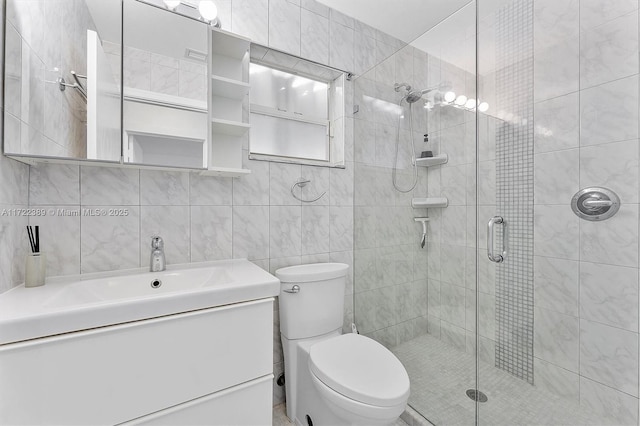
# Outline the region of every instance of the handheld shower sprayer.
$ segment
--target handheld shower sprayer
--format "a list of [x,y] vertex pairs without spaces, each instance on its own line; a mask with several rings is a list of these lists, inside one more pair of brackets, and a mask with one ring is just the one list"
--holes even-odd
[[420,248],[424,248],[426,244],[427,230],[427,223],[430,219],[427,217],[415,217],[414,220],[416,222],[421,222],[422,224],[422,235],[420,243]]

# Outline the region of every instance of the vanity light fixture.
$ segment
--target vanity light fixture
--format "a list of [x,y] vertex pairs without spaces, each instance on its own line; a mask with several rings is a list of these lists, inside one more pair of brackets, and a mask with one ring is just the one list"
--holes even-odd
[[174,11],[181,3],[181,1],[179,0],[163,0],[164,3],[168,10]]
[[217,18],[218,11],[216,6],[214,2],[210,0],[201,0],[198,6],[198,10],[202,18],[213,26],[220,28],[220,22]]
[[[442,97],[441,105],[447,105],[466,110],[472,111],[476,110],[483,113],[489,109],[489,104],[486,102],[481,102],[478,100],[472,98],[468,98],[464,95],[458,95],[452,91],[447,91]],[[425,107],[426,109],[430,109],[426,102]]]
[[467,101],[467,97],[464,95],[460,95],[455,99],[455,103],[456,105],[461,107],[465,105]]
[[215,3],[211,0],[202,0],[198,2],[194,0],[163,0],[164,3],[167,9],[171,11],[175,11],[179,5],[182,5],[198,11],[202,20],[215,27],[219,28],[221,27],[221,23],[217,16],[218,12]]
[[454,92],[450,91],[448,92],[446,92],[444,96],[444,100],[448,103],[449,103],[453,102],[456,98],[456,94]]
[[471,98],[469,99],[468,99],[464,106],[466,108],[470,110],[471,110],[475,109],[476,105],[477,104],[475,99]]

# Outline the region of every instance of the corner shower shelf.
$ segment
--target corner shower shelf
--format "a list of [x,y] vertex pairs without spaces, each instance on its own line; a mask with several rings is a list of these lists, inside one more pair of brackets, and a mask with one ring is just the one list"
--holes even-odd
[[438,197],[434,198],[412,198],[411,204],[413,208],[444,208],[448,206],[448,199],[443,197]]
[[441,154],[433,157],[416,158],[416,166],[427,167],[434,166],[448,163],[448,154]]

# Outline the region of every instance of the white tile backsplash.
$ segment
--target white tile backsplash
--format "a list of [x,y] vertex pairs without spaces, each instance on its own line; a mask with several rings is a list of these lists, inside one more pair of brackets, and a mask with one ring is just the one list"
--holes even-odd
[[638,15],[636,11],[595,27],[582,30],[580,37],[580,84],[582,89],[639,73],[638,40]]
[[573,372],[579,372],[579,346],[580,342],[579,333],[579,322],[578,318],[565,315],[552,311],[540,308],[536,308],[534,314],[534,352],[536,357]]
[[329,62],[329,20],[321,15],[317,14],[312,11],[302,8],[300,20],[301,24],[301,32],[300,49],[302,57],[325,64]]
[[638,74],[621,79],[609,82],[580,91],[580,142],[581,146],[628,140],[638,139]]
[[586,320],[580,320],[580,374],[583,376],[632,395],[638,398],[638,334]]
[[[105,271],[135,268],[140,266],[140,210],[140,206],[97,206],[87,205],[81,207],[92,211],[93,215],[82,215],[81,220],[80,247],[81,248],[80,269],[81,273]],[[120,216],[109,216],[109,209],[126,210],[126,215]]]
[[274,48],[298,56],[301,54],[301,6],[291,3],[287,0],[269,0],[269,45]]
[[638,331],[638,269],[634,268],[592,263],[580,262],[580,317],[585,319],[636,332]]

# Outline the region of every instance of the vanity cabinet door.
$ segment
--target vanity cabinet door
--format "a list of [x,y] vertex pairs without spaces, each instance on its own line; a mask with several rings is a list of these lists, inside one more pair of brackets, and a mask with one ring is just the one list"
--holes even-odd
[[[273,298],[269,298],[119,325],[0,346],[0,424],[53,424],[78,425],[117,424],[157,412],[262,377],[272,375]],[[248,400],[245,410],[252,409]]]

